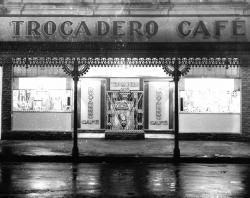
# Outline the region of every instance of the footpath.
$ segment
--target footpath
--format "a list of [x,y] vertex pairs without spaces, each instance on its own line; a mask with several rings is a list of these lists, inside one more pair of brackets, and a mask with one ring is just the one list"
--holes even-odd
[[[173,154],[174,140],[166,139],[125,140],[107,140],[99,138],[100,139],[79,139],[78,143],[79,153],[79,162],[123,162],[154,162],[158,163],[165,162],[174,162]],[[72,148],[73,142],[69,140],[51,141],[53,140],[14,140],[0,140],[0,161],[14,161],[49,162],[72,162]],[[181,153],[180,162],[205,163],[250,163],[250,142],[215,141],[180,141],[180,151]]]

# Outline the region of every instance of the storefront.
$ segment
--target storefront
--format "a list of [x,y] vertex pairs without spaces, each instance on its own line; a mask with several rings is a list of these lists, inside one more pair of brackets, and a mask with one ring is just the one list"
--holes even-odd
[[[248,85],[247,50],[242,43],[249,40],[248,27],[249,21],[247,17],[237,18],[231,17],[205,18],[196,16],[184,19],[179,17],[170,17],[168,21],[163,17],[120,17],[119,19],[112,17],[88,17],[84,20],[79,17],[54,17],[52,22],[49,17],[21,17],[4,18],[3,22],[9,29],[1,35],[2,48],[9,53],[2,53],[2,58],[8,60],[3,63],[3,121],[4,139],[20,137],[28,138],[43,135],[48,136],[53,135],[56,140],[64,135],[70,137],[72,132],[74,103],[73,99],[74,89],[72,77],[66,74],[64,70],[65,65],[70,66],[71,60],[77,60],[78,64],[89,67],[88,72],[81,76],[78,83],[77,98],[78,112],[78,133],[101,133],[113,131],[125,131],[135,133],[155,133],[172,134],[174,129],[174,84],[172,76],[165,73],[163,67],[180,60],[182,64],[186,64],[190,69],[187,75],[181,77],[179,84],[179,126],[181,134],[223,134],[237,137],[247,134],[245,121],[248,117],[248,110],[243,109],[247,104],[246,89]],[[238,46],[241,50],[235,51],[232,46]]]
[[[123,60],[130,60],[130,58],[109,58],[109,63],[103,66],[93,63],[88,72],[79,80],[78,89],[78,132],[101,133],[109,131],[132,131],[136,132],[169,134],[173,133],[174,125],[174,85],[172,77],[164,73],[161,64],[169,58],[140,58],[140,65],[137,58],[133,58],[137,64],[124,64]],[[71,132],[73,124],[73,81],[63,70],[59,65],[46,67],[32,66],[32,61],[40,58],[30,58],[30,66],[26,67],[24,58],[13,58],[12,92],[11,133],[25,133],[30,132],[38,134],[42,132],[49,133]],[[239,62],[237,57],[229,67],[211,65],[203,67],[193,65],[187,75],[181,79],[179,85],[180,133],[212,133],[241,134],[241,80]],[[100,61],[100,57],[95,60]]]

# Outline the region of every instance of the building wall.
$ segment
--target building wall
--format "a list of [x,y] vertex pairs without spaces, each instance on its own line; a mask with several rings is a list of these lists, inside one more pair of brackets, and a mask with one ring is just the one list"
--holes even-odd
[[[0,93],[3,93],[2,92],[2,78],[3,74],[2,76],[3,67],[1,67],[0,70]],[[0,113],[0,126],[2,126],[2,114]],[[0,103],[1,105],[2,103],[2,95],[0,94]],[[2,130],[0,127],[0,140],[2,135]],[[2,111],[2,107],[0,104],[0,112]]]
[[[207,15],[216,14],[236,14],[245,15],[250,14],[250,0],[63,0],[65,1],[57,0],[0,0],[0,15],[9,15],[13,14],[20,15],[26,15],[30,14],[41,15],[91,15],[91,16],[98,15],[113,15],[111,14],[122,15],[167,15],[200,14],[209,14]],[[3,69],[3,88],[2,113],[3,117],[2,120],[3,138],[5,138],[11,129],[11,109],[12,67],[7,63]],[[250,68],[246,67],[242,67],[242,126],[242,134],[250,137],[250,76]]]
[[250,138],[250,67],[246,66],[245,66],[241,68],[242,76],[242,113],[242,131],[243,135],[249,136]]
[[10,60],[8,60],[4,62],[3,69],[3,75],[2,82],[3,80],[2,87],[2,139],[5,139],[8,134],[11,130],[11,115],[12,97],[12,65]]
[[0,5],[0,13],[7,14],[61,14],[65,15],[69,14],[76,15],[91,15],[124,14],[128,15],[139,14],[162,14],[166,15],[177,14],[243,14],[249,14],[250,12],[249,0],[65,0],[63,1],[57,0],[0,0],[0,4],[2,4],[2,8]]

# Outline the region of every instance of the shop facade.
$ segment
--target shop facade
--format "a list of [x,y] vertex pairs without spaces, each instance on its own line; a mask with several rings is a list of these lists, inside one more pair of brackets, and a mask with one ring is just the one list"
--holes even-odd
[[165,72],[163,68],[176,62],[189,67],[189,71],[179,80],[179,129],[181,137],[194,139],[203,137],[243,139],[250,136],[248,131],[250,115],[248,93],[250,71],[248,67],[249,59],[249,50],[248,43],[250,35],[249,17],[243,16],[239,18],[230,15],[226,16],[208,17],[190,16],[185,18],[181,17],[143,16],[105,16],[95,17],[85,16],[85,20],[76,16],[53,16],[53,20],[47,16],[3,17],[2,23],[10,28],[1,35],[2,95],[2,139],[14,139],[51,138],[56,139],[71,138],[73,125],[74,95],[74,89],[72,77],[65,72],[65,67],[72,67],[72,61],[77,61],[79,66],[88,67],[88,71],[81,76],[78,83],[77,95],[78,115],[78,133],[103,133],[111,131],[129,131],[133,133],[150,133],[173,134],[174,128],[174,86],[173,77]]

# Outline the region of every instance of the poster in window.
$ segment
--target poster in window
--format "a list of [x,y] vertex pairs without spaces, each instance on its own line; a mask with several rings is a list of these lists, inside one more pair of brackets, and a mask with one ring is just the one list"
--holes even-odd
[[86,129],[91,130],[100,129],[100,122],[101,102],[101,79],[81,79],[81,129]]
[[149,110],[149,129],[152,130],[168,130],[169,128],[169,82],[149,82],[149,106],[148,104]]

